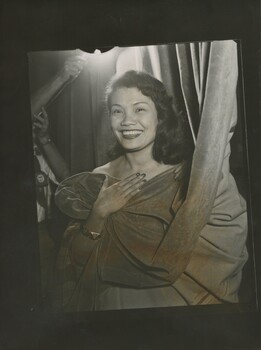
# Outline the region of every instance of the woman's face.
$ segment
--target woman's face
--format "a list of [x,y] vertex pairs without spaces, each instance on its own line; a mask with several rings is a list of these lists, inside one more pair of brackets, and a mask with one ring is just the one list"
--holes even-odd
[[141,91],[136,88],[119,88],[111,95],[111,107],[110,112],[112,129],[118,141],[124,149],[132,151],[137,151],[148,147],[152,147],[155,139],[156,131],[158,120],[156,108],[154,102],[148,97],[142,94]]

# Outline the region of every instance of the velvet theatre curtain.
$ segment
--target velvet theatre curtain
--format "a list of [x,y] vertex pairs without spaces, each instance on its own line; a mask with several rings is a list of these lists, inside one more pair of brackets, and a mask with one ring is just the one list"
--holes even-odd
[[185,44],[176,44],[175,55],[177,65],[174,69],[178,78],[172,85],[179,83],[179,98],[178,104],[183,103],[186,109],[192,130],[195,146],[187,195],[185,201],[179,210],[153,260],[153,265],[167,271],[172,281],[176,281],[176,287],[182,290],[185,284],[197,281],[198,285],[203,285],[220,299],[237,301],[237,293],[241,279],[241,270],[247,258],[245,244],[247,228],[246,209],[244,200],[239,194],[234,180],[230,173],[229,161],[230,151],[230,142],[237,119],[237,107],[236,94],[238,74],[237,57],[237,44],[233,41],[222,41],[218,42]]

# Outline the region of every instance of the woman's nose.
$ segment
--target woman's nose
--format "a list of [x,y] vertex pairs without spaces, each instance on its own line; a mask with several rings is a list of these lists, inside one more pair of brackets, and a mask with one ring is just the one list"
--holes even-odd
[[134,113],[131,111],[125,111],[123,118],[121,122],[122,125],[132,125],[136,124],[136,121]]

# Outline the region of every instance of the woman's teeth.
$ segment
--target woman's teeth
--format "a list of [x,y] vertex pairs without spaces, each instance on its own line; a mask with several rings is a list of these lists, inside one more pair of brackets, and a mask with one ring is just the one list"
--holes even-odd
[[122,131],[123,136],[131,136],[129,135],[133,136],[136,135],[136,136],[141,134],[142,132],[143,131],[135,130],[127,130],[129,131],[125,130],[127,131]]

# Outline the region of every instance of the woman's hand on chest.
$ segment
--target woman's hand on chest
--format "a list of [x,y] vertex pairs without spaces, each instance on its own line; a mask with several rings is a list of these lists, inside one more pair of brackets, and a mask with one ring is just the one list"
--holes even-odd
[[146,174],[136,173],[138,174],[133,174],[122,180],[108,187],[108,177],[105,178],[103,185],[97,198],[94,204],[92,209],[95,214],[103,219],[122,208],[129,200],[139,192],[142,185],[146,182],[145,178]]

